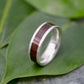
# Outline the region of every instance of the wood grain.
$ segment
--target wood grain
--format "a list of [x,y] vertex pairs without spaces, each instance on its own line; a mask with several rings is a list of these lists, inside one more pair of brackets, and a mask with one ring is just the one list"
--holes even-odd
[[43,25],[39,30],[35,36],[35,37],[32,43],[30,51],[30,56],[33,61],[36,62],[37,51],[39,46],[39,44],[43,36],[48,29],[52,27],[50,26],[53,26],[53,24],[49,23],[47,23]]

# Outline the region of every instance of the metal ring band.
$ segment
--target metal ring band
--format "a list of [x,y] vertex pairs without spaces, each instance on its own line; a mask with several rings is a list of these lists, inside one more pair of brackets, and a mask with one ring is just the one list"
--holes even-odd
[[[54,25],[54,24],[49,23],[45,22],[46,23],[40,24],[42,25],[38,27],[32,38],[30,42],[29,49],[29,51],[31,59],[32,60],[36,63],[42,66],[46,65],[52,61],[52,60],[55,56],[60,46],[61,38],[61,31],[59,27]],[[51,36],[49,42],[47,43],[48,45],[47,44],[46,48],[42,54],[40,56],[41,49],[43,45],[43,44],[47,37],[51,32]]]

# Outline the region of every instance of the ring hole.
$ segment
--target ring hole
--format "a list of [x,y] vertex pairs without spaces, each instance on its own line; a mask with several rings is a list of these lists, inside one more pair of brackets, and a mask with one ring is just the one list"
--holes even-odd
[[60,42],[59,44],[60,40],[59,37],[59,33],[58,29],[54,28],[47,36],[44,41],[41,47],[39,55],[40,56],[39,59],[40,64],[45,65],[49,63],[54,57],[56,54],[58,50],[59,46]]

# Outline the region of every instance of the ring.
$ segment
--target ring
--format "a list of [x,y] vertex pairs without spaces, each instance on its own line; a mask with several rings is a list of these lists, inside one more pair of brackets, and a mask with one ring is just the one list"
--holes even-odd
[[59,49],[61,41],[61,37],[62,35],[61,30],[59,26],[55,26],[55,25],[51,23],[46,22],[42,24],[37,28],[37,29],[34,34],[30,42],[29,49],[30,57],[32,61],[33,61],[41,66],[45,66],[45,65],[49,64],[56,55]]

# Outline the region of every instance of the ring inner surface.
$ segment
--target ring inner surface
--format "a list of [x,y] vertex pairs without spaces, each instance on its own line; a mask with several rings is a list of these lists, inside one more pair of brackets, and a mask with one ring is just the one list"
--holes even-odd
[[45,65],[49,63],[55,56],[59,48],[60,42],[59,34],[59,30],[57,28],[53,28],[55,29],[52,29],[52,31],[50,31],[48,35],[46,37],[43,43],[42,44],[39,55],[39,60],[40,64]]

